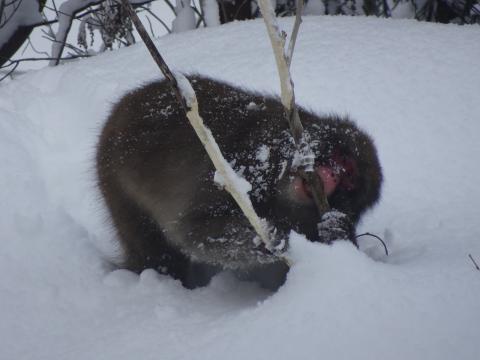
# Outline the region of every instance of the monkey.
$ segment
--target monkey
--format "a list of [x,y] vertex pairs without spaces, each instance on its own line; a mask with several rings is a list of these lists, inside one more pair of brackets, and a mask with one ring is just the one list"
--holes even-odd
[[[121,266],[135,272],[150,268],[179,280],[188,289],[207,285],[213,276],[224,269],[232,269],[239,278],[256,281],[263,287],[275,290],[285,282],[289,267],[274,254],[259,245],[254,230],[229,194],[214,182],[215,169],[200,141],[196,136],[167,81],[160,80],[130,91],[114,105],[100,135],[96,157],[97,181],[124,255]],[[348,118],[334,115],[319,116],[299,106],[298,111],[315,157],[314,173],[322,180],[331,211],[319,215],[306,182],[299,176],[295,158],[295,145],[289,130],[282,105],[277,97],[248,90],[194,73],[188,76],[198,100],[200,114],[232,168],[252,185],[249,194],[255,211],[274,228],[276,238],[287,242],[290,231],[301,233],[310,241],[329,243],[337,239],[348,239],[356,245],[355,228],[363,214],[379,200],[383,176],[373,140]]]

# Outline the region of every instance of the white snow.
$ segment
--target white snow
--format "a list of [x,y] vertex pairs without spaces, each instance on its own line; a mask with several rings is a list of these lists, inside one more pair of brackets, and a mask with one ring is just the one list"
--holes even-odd
[[187,78],[180,72],[176,71],[176,72],[172,73],[177,83],[177,86],[181,95],[185,102],[185,104],[187,108],[191,108],[197,101],[195,92]]
[[[251,184],[240,175],[234,172],[231,167],[227,167],[227,171],[235,189],[246,196],[250,192],[252,188]],[[221,188],[225,187],[226,183],[224,176],[218,171],[215,171],[214,176],[214,182]]]
[[176,6],[175,8],[177,15],[172,22],[172,32],[178,33],[190,30],[195,29],[195,13],[193,9],[190,5],[190,0],[176,0]]
[[219,6],[216,0],[204,0],[203,4],[204,16],[205,21],[207,27],[211,27],[220,25]]
[[305,15],[320,15],[325,14],[325,5],[322,0],[309,0],[305,5],[305,7],[303,13]]
[[[405,20],[344,17],[306,17],[301,28],[292,67],[297,102],[318,112],[350,114],[376,141],[385,177],[383,196],[378,206],[367,215],[358,232],[376,232],[387,242],[391,255],[387,258],[378,242],[362,237],[360,251],[344,241],[331,246],[309,243],[300,235],[292,234],[290,259],[294,262],[286,284],[273,294],[222,273],[208,287],[192,291],[182,288],[178,282],[149,270],[137,275],[124,270],[114,270],[107,260],[119,254],[95,185],[94,156],[96,139],[111,105],[124,91],[161,76],[142,44],[61,66],[30,72],[0,86],[0,340],[0,359],[323,359],[451,359],[474,360],[480,359],[480,275],[468,257],[469,253],[480,263],[480,180],[479,157],[480,72],[478,68],[480,28],[472,26],[438,25]],[[278,77],[264,24],[260,21],[251,21],[167,36],[156,42],[168,62],[178,70],[195,71],[259,90],[278,93]],[[292,19],[280,20],[283,29],[291,29]]]
[[270,156],[270,149],[269,147],[265,145],[262,145],[257,149],[256,154],[256,159],[263,163],[267,162]]

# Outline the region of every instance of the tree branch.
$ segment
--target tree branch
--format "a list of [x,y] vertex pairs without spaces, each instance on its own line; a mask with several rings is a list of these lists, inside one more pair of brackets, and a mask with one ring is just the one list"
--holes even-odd
[[[301,13],[297,14],[294,26],[294,32],[289,46],[292,52],[288,57],[285,53],[285,44],[286,36],[285,32],[280,32],[276,19],[273,7],[270,0],[259,0],[258,2],[267,30],[275,57],[281,85],[281,101],[284,107],[287,120],[298,151],[300,155],[301,163],[298,170],[301,177],[305,180],[311,191],[320,216],[330,209],[324,191],[322,182],[315,173],[313,168],[315,157],[311,149],[309,142],[309,136],[305,133],[299,117],[298,111],[295,103],[294,86],[290,73],[290,62],[293,55],[293,51],[298,30],[301,20]],[[303,4],[303,0],[299,0],[302,4],[299,8],[303,8]]]
[[[52,60],[56,58],[48,57],[39,57],[37,58],[24,58],[13,60],[8,60],[8,63],[5,64],[0,66],[0,69],[6,68],[11,66],[14,64],[19,64],[23,62],[41,61]],[[81,54],[77,55],[73,55],[69,57],[64,57],[59,60],[72,60],[80,58],[90,57],[90,55],[86,54],[83,55]]]
[[[12,69],[6,70],[6,74],[4,75],[0,78],[0,82],[2,81],[13,73],[20,64],[20,63],[24,62],[35,61],[42,61],[51,60],[55,58],[48,57],[45,57],[41,58],[25,58],[14,60],[9,60],[4,64],[0,66],[0,70],[10,68]],[[84,57],[89,57],[89,55],[71,55],[73,56],[61,58],[61,60],[72,60]]]
[[293,56],[295,46],[299,28],[302,21],[302,16],[304,4],[304,0],[297,0],[296,3],[296,14],[294,26],[292,32],[289,43],[287,55],[287,62],[289,67],[290,67]]
[[198,110],[198,102],[194,91],[189,82],[183,75],[179,74],[174,75],[160,54],[146,31],[137,15],[127,0],[121,0],[127,10],[131,19],[153,58],[168,81],[187,117],[206,150],[217,171],[223,179],[225,188],[231,195],[237,203],[268,250],[276,252],[283,249],[275,249],[273,234],[266,221],[258,217],[247,194],[237,187],[238,177],[223,156],[209,129],[204,126],[203,121]]
[[144,42],[151,55],[168,81],[173,91],[183,110],[184,110],[186,114],[188,110],[186,102],[179,90],[177,81],[175,77],[159,52],[151,39],[136,13],[130,3],[126,0],[121,0],[123,5],[127,11],[131,19],[134,24],[137,31]]
[[473,263],[476,269],[480,271],[480,267],[479,266],[474,259],[470,253],[469,255],[468,255],[471,260]]
[[[10,71],[7,71],[5,75],[0,78],[0,82],[7,78],[9,76],[15,71],[19,64],[20,63],[13,63],[13,65],[12,69],[8,70]],[[10,66],[12,65],[12,64],[7,65]],[[5,67],[4,65],[2,68]]]

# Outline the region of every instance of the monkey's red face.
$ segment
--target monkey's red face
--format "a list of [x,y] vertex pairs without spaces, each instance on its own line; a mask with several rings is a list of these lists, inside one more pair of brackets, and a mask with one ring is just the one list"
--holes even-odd
[[[357,185],[358,173],[358,168],[354,159],[344,156],[337,152],[333,155],[331,159],[324,164],[320,164],[316,166],[315,171],[318,177],[322,180],[325,193],[329,198],[337,189],[345,191],[351,191],[355,189]],[[300,176],[296,175],[291,183],[290,188],[291,195],[298,201],[304,202],[308,201],[308,202],[312,201],[312,197],[311,192],[308,186]]]

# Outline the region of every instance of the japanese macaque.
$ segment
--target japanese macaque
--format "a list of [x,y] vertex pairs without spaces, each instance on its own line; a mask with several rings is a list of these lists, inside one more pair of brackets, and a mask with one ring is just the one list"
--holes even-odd
[[[207,285],[212,276],[222,269],[232,269],[242,278],[256,280],[266,288],[278,288],[285,280],[289,267],[276,256],[254,241],[256,234],[230,195],[213,181],[215,170],[202,145],[191,127],[167,82],[158,81],[127,93],[114,107],[101,134],[97,155],[98,183],[106,203],[124,255],[123,267],[138,272],[149,267],[180,280],[186,288]],[[373,141],[349,120],[335,116],[319,116],[300,108],[300,118],[311,139],[311,144],[316,157],[315,172],[323,182],[325,192],[332,210],[323,215],[319,214],[306,184],[296,172],[294,161],[295,147],[284,116],[284,110],[278,98],[238,88],[219,81],[196,75],[189,77],[197,96],[201,116],[212,132],[222,152],[237,173],[244,177],[252,186],[250,197],[257,214],[277,229],[276,236],[288,242],[288,234],[292,230],[305,235],[309,240],[328,243],[337,239],[348,239],[355,243],[355,227],[363,213],[378,201],[382,180],[382,174]]]

